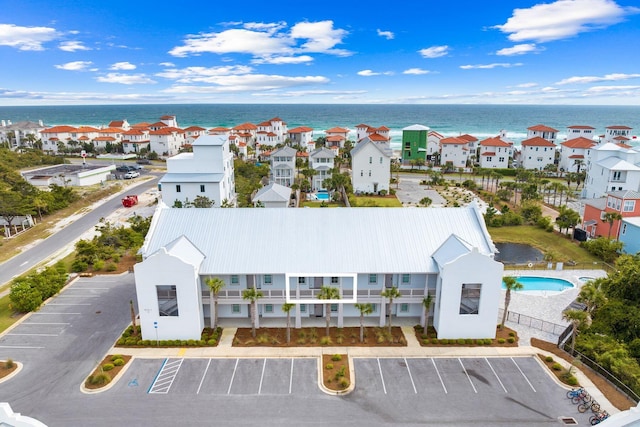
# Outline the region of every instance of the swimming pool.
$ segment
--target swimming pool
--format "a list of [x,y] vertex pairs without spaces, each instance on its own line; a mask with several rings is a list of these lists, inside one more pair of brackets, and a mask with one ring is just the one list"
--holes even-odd
[[[522,291],[562,291],[573,288],[575,286],[570,282],[563,279],[546,277],[526,276],[515,277],[518,281],[524,286]],[[504,282],[501,287],[505,289]]]
[[317,199],[320,200],[328,201],[329,199],[329,193],[326,191],[318,191],[316,194]]

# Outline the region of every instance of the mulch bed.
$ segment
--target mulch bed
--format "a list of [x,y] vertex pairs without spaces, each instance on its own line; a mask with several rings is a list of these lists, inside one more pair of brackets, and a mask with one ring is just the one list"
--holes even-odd
[[[131,359],[131,355],[118,355],[123,359],[125,363],[120,366],[114,366],[114,368],[104,373],[108,374],[112,381],[118,374],[127,364]],[[98,375],[103,372],[102,368],[103,364],[112,363],[112,359],[114,355],[107,355],[99,364],[96,368],[91,375]],[[99,385],[93,384],[89,384],[88,381],[85,381],[85,388],[94,390],[102,388],[108,385],[108,383],[103,384]]]
[[406,346],[407,342],[400,327],[392,327],[390,337],[387,328],[365,327],[365,339],[362,344],[359,339],[360,327],[347,327],[341,328],[331,327],[329,337],[326,337],[326,327],[308,327],[306,328],[291,328],[291,343],[286,343],[286,328],[260,328],[256,330],[256,338],[253,338],[251,328],[238,328],[233,341],[233,346],[242,347],[253,347],[257,346],[272,347],[301,347],[334,346],[346,345],[351,346]]
[[[618,410],[626,410],[637,405],[634,402],[628,399],[624,394],[620,392],[610,383],[587,366],[583,364],[580,369],[608,399]],[[572,363],[574,358],[564,351],[560,349],[554,344],[535,338],[531,338],[531,344],[536,347],[545,350],[570,363]]]
[[326,388],[338,392],[347,388],[351,383],[348,354],[334,354],[336,355],[323,354],[322,358],[323,374],[323,383]]
[[421,346],[426,347],[464,346],[465,347],[518,347],[518,337],[516,331],[506,327],[496,329],[496,337],[492,339],[490,344],[484,344],[484,340],[468,339],[460,339],[440,340],[434,342],[437,333],[434,328],[430,326],[426,335],[422,330],[422,328],[416,327],[414,329],[416,337]]
[[3,378],[7,376],[13,372],[17,369],[17,365],[14,361],[10,368],[7,368],[7,361],[4,361],[0,362],[0,378]]

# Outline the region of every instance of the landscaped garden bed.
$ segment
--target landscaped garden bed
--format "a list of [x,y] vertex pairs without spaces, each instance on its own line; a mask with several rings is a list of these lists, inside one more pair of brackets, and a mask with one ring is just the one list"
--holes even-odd
[[115,344],[120,347],[174,347],[214,347],[218,345],[219,339],[222,333],[222,327],[214,329],[207,327],[203,329],[200,340],[143,340],[140,325],[135,326],[136,333],[134,335],[134,327],[130,326],[124,331],[121,337]]
[[92,390],[100,389],[108,385],[126,365],[131,360],[131,356],[115,354],[116,355],[107,355],[86,380],[84,384],[85,388]]
[[17,368],[17,364],[11,359],[8,359],[4,361],[0,361],[0,379],[1,379],[9,375],[14,372]]
[[414,329],[418,342],[423,346],[428,346],[432,347],[441,346],[459,346],[472,347],[479,346],[518,347],[518,337],[515,331],[507,327],[498,327],[496,330],[496,336],[493,340],[489,338],[485,339],[438,339],[436,331],[433,327],[429,327],[426,334],[421,325],[416,325]]
[[256,331],[256,338],[253,337],[251,328],[238,328],[233,341],[233,346],[252,347],[256,346],[279,347],[295,347],[304,346],[308,347],[325,346],[406,346],[407,342],[400,327],[392,327],[389,334],[389,328],[365,327],[364,342],[360,342],[360,327],[345,327],[341,328],[331,327],[329,336],[326,335],[326,328],[320,327],[308,327],[306,328],[291,328],[291,340],[287,344],[286,335],[286,328],[261,328]]
[[335,354],[331,355],[327,354],[322,354],[322,361],[323,383],[324,387],[332,391],[338,392],[346,390],[351,385],[351,379],[348,355],[344,354]]

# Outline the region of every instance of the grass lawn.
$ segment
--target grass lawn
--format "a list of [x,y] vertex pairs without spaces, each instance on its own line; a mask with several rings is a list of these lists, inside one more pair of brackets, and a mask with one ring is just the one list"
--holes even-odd
[[0,332],[5,330],[21,318],[23,314],[14,315],[13,309],[10,309],[10,302],[9,295],[0,298]]
[[577,241],[573,241],[556,233],[550,233],[538,228],[534,226],[510,226],[508,227],[488,227],[488,230],[495,243],[518,243],[530,245],[540,250],[544,253],[553,255],[553,261],[567,262],[568,261],[574,261],[578,263],[592,263],[601,261],[579,246]]
[[402,207],[401,203],[395,196],[391,197],[362,196],[358,196],[350,195],[350,202],[352,207]]

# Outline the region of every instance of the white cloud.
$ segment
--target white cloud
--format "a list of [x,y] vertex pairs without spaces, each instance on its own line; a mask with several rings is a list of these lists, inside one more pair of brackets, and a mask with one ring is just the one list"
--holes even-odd
[[168,67],[175,67],[175,64],[171,62],[162,62],[158,64],[161,66]]
[[329,81],[326,77],[320,76],[306,76],[296,77],[276,75],[254,74],[245,74],[243,75],[235,75],[217,76],[207,79],[207,82],[215,85],[211,86],[177,85],[167,89],[163,92],[172,93],[222,93],[263,90],[273,90],[286,87],[290,87],[311,84],[323,84]]
[[135,84],[152,84],[156,82],[148,77],[144,74],[130,74],[112,73],[108,73],[104,76],[100,76],[95,79],[99,82],[108,83],[116,83],[128,85]]
[[358,75],[367,77],[371,76],[386,75],[393,75],[394,73],[390,71],[382,72],[375,72],[369,69],[365,69],[367,70],[362,70],[356,73],[358,74]]
[[90,61],[72,61],[74,62],[69,62],[64,64],[56,65],[55,64],[55,68],[71,71],[87,71],[89,66],[93,63]]
[[636,91],[640,89],[640,86],[630,85],[625,85],[623,86],[595,86],[588,89],[587,88],[587,92],[594,93],[599,93],[617,91]]
[[516,87],[521,88],[529,88],[538,86],[538,84],[533,82],[527,82],[529,83],[524,83],[516,85]]
[[291,57],[298,53],[322,53],[340,56],[346,56],[352,53],[348,51],[334,48],[348,35],[345,30],[333,28],[333,21],[326,21],[298,23],[291,27],[289,33],[285,32],[286,23],[252,23],[244,24],[242,28],[232,28],[219,32],[203,33],[185,36],[184,45],[175,47],[169,51],[172,56],[182,57],[207,53],[225,54],[234,53],[249,54],[257,58]]
[[251,73],[254,70],[248,66],[233,66],[210,67],[188,67],[181,69],[169,69],[156,74],[156,76],[174,80],[180,83],[193,83],[197,82],[210,83],[216,82],[216,78],[232,75],[243,75]]
[[432,73],[428,70],[426,70],[419,68],[411,68],[404,71],[403,70],[403,74],[412,75],[420,75]]
[[462,69],[483,69],[504,68],[509,68],[514,67],[521,66],[524,64],[520,63],[493,63],[489,64],[467,65],[463,65],[459,67]]
[[377,35],[385,38],[388,40],[394,39],[395,36],[393,32],[389,31],[383,31],[379,29],[377,29]]
[[16,48],[25,51],[39,51],[44,50],[43,43],[51,41],[59,37],[59,33],[54,28],[46,27],[31,27],[17,26],[13,24],[0,24],[0,46],[7,46]]
[[335,90],[301,90],[299,91],[273,92],[259,93],[254,93],[253,96],[264,97],[295,97],[318,96],[350,96],[364,94],[368,91],[360,90],[357,91],[353,90],[345,90],[341,91]]
[[418,51],[424,58],[435,58],[445,56],[449,53],[449,45],[442,45],[440,46],[434,46],[427,48],[422,49]]
[[78,41],[64,41],[66,42],[61,42],[58,47],[61,50],[69,52],[73,52],[81,50],[85,51],[87,50],[91,50],[91,48],[84,46],[82,42]]
[[509,48],[505,48],[498,50],[495,54],[499,56],[509,56],[527,54],[527,53],[536,52],[542,50],[534,44],[519,44],[513,46]]
[[512,16],[504,24],[493,27],[509,35],[508,39],[515,42],[526,41],[547,42],[572,37],[584,32],[604,28],[622,21],[625,15],[637,12],[638,9],[621,7],[612,0],[558,0],[552,3],[541,3],[526,9],[515,9]]
[[604,76],[576,76],[565,79],[555,83],[559,85],[572,84],[579,84],[599,82],[608,81],[617,81],[638,78],[640,78],[640,74],[632,74],[615,73],[611,74],[608,74]]
[[269,56],[258,58],[253,59],[250,63],[257,64],[271,64],[275,65],[288,64],[296,64],[313,62],[314,58],[308,55],[302,55],[300,56],[274,56],[276,57]]
[[110,70],[133,70],[137,68],[136,65],[130,63],[125,61],[126,62],[118,62],[111,65]]

